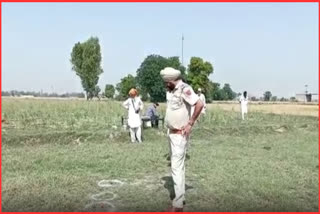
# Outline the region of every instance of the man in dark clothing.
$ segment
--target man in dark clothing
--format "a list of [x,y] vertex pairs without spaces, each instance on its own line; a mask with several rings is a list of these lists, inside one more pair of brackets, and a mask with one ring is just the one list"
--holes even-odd
[[153,104],[149,106],[147,110],[146,116],[149,116],[151,120],[152,127],[158,127],[158,122],[159,116],[156,109],[159,105],[158,103],[151,103]]

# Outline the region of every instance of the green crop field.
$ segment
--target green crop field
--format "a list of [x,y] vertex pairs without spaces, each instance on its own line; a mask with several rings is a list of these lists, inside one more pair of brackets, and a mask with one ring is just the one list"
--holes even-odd
[[[143,129],[144,142],[140,144],[130,144],[128,132],[121,125],[121,117],[125,112],[120,103],[112,101],[91,102],[72,100],[46,100],[2,98],[2,212],[21,211],[165,211],[170,204],[173,189],[168,158],[168,145],[165,129]],[[213,105],[209,109],[205,117],[195,125],[188,150],[186,165],[186,211],[318,211],[319,170],[318,149],[318,116],[278,114],[249,110],[249,119],[241,122],[238,110],[229,110]],[[165,113],[165,104],[162,104],[160,112]]]

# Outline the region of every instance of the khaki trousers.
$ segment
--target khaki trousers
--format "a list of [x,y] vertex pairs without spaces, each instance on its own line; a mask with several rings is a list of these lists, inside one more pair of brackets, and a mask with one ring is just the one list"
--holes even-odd
[[172,204],[174,207],[181,208],[183,207],[183,202],[185,199],[185,163],[186,151],[187,141],[186,137],[185,137],[180,134],[172,134],[168,133],[170,151],[171,159],[171,172],[174,184],[175,197],[173,200]]

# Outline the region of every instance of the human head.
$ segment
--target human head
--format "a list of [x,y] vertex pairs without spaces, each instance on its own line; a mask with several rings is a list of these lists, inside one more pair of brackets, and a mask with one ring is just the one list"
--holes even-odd
[[244,91],[243,94],[244,97],[247,98],[247,91]]
[[137,96],[138,95],[138,91],[136,89],[132,88],[131,90],[130,88],[129,95],[132,99],[133,98]]
[[170,67],[166,67],[166,68],[160,71],[160,74],[165,83],[167,89],[170,91],[174,90],[175,87],[178,82],[178,80],[181,80],[181,72],[178,70]]

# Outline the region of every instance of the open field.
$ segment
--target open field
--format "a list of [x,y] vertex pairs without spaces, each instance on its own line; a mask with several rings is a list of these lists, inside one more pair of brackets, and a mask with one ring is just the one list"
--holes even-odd
[[[305,102],[275,102],[253,101],[249,101],[249,111],[256,112],[268,113],[281,114],[295,115],[314,116],[319,117],[319,103],[317,102],[303,103]],[[213,103],[207,105],[209,109],[216,108],[225,110],[230,111],[240,112],[240,104],[236,101],[213,101]],[[50,100],[71,101],[69,100],[76,101],[85,101],[84,98],[69,97],[71,98],[43,97],[7,97],[4,99],[11,100]],[[100,102],[108,102],[107,98],[102,98]],[[161,104],[162,108],[166,108],[164,104]],[[95,97],[95,101],[99,101],[96,99]]]
[[[310,104],[282,103],[269,104],[257,103],[249,103],[248,108],[249,113],[252,112],[272,113],[277,114],[296,115],[313,116],[318,117],[319,115],[319,106],[314,104]],[[217,103],[213,104],[209,104],[208,107],[209,109],[218,107],[224,110],[240,112],[240,105],[237,103],[232,103],[228,104],[222,103]]]
[[[118,102],[89,102],[77,100],[2,99],[2,211],[165,211],[169,204],[173,189],[168,163],[168,146],[164,129],[144,129],[144,143],[139,145],[129,143],[128,132],[122,129],[119,118],[126,113]],[[319,159],[318,150],[318,105],[249,105],[249,120],[241,122],[237,104],[210,104],[205,118],[194,127],[186,164],[186,211],[318,211]],[[110,187],[106,180],[113,180]],[[160,111],[164,114],[164,104]]]

